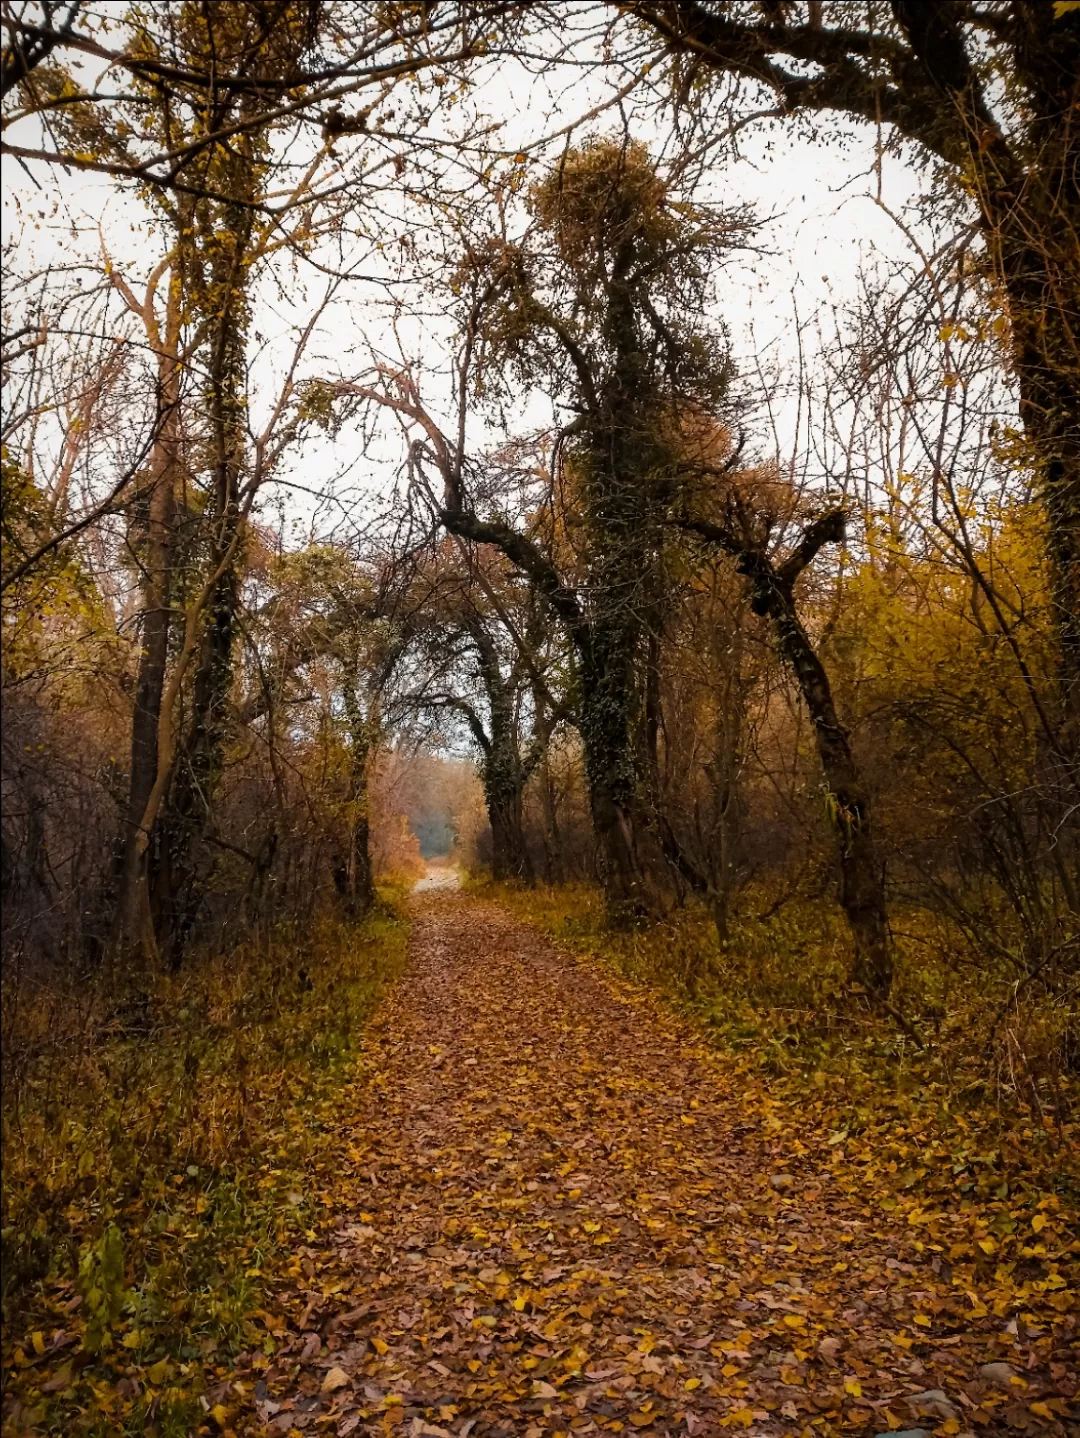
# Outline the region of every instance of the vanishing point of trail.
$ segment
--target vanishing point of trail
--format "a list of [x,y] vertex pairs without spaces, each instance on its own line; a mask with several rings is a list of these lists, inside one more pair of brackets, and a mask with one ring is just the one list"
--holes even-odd
[[1049,1375],[1015,1371],[1017,1361],[999,1318],[968,1322],[952,1316],[949,1282],[918,1256],[907,1233],[891,1230],[800,1162],[798,1135],[778,1135],[740,1100],[736,1080],[693,1031],[649,996],[556,949],[496,906],[436,887],[415,896],[409,967],[371,1029],[366,1107],[343,1136],[337,1229],[302,1250],[304,1279],[279,1297],[277,1323],[286,1340],[254,1391],[261,1431],[518,1437],[609,1432],[706,1435],[731,1430],[760,1434],[882,1433],[894,1428],[953,1434],[1011,1432],[1009,1403],[1021,1414]]

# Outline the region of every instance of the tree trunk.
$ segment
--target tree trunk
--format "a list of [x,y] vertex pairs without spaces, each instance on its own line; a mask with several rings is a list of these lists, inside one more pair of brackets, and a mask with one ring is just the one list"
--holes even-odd
[[[349,852],[343,893],[350,916],[358,919],[364,917],[376,901],[370,845],[370,765],[381,724],[380,711],[370,699],[366,713],[361,707],[354,678],[345,677],[342,684],[343,698],[349,731],[350,749],[349,784],[347,802],[350,830]],[[353,656],[354,673],[356,660]]]
[[[224,757],[232,677],[232,654],[239,600],[237,536],[241,522],[239,495],[244,453],[244,370],[247,311],[243,264],[251,228],[250,214],[233,214],[234,227],[229,244],[216,252],[204,303],[218,309],[207,399],[214,443],[214,502],[209,516],[212,529],[209,558],[211,573],[231,554],[231,559],[217,579],[208,601],[208,620],[203,635],[193,688],[191,718],[177,756],[179,760],[171,791],[158,822],[157,845],[160,857],[153,896],[153,913],[162,944],[174,967],[178,965],[203,899],[204,882],[197,873],[193,856],[195,841],[211,825],[215,792]],[[238,161],[238,183],[250,188],[248,168]]]
[[724,947],[729,941],[731,906],[735,883],[737,843],[737,824],[734,785],[726,780],[721,789],[717,831],[717,848],[712,900],[713,915],[719,944]]
[[[1080,263],[1070,276],[1052,276],[1031,271],[1038,258],[1028,250],[1018,255],[1011,267],[1016,272],[1010,285],[1021,415],[1040,473],[1040,489],[1048,520],[1048,540],[1051,562],[1051,588],[1059,643],[1061,711],[1062,715],[1060,746],[1068,763],[1074,767],[1080,759],[1080,312],[1067,318],[1062,308],[1036,307],[1029,292],[1035,284],[1055,280],[1075,285],[1076,307],[1080,310]],[[1053,365],[1046,351],[1056,351],[1061,358]]]
[[722,947],[729,942],[731,906],[738,868],[741,831],[739,778],[742,749],[745,743],[746,694],[742,671],[745,628],[744,611],[729,634],[723,636],[722,648],[726,653],[728,668],[727,680],[718,718],[714,761],[705,768],[713,786],[716,800],[715,855],[712,870],[712,903],[718,941]]
[[855,942],[855,960],[852,976],[875,1000],[887,1000],[892,982],[892,958],[889,940],[883,869],[877,855],[871,819],[870,803],[851,749],[849,735],[838,719],[828,676],[798,618],[790,585],[775,583],[770,592],[770,612],[777,629],[780,652],[796,677],[812,722],[827,789],[828,815],[838,848],[841,876],[839,897]]
[[354,916],[359,919],[370,912],[375,900],[375,891],[370,846],[370,823],[368,811],[368,797],[365,784],[365,791],[363,797],[363,807],[356,815],[353,826],[350,880],[350,901]]
[[349,806],[351,818],[351,840],[348,885],[349,904],[352,915],[358,919],[368,914],[376,901],[370,843],[370,794],[369,781],[371,752],[373,748],[370,721],[352,725],[352,746],[350,774]]
[[489,796],[487,805],[492,834],[492,877],[499,881],[516,880],[531,883],[533,878],[531,862],[524,839],[521,808],[521,794]]
[[148,864],[150,852],[140,843],[142,823],[157,776],[159,724],[168,657],[176,495],[179,481],[179,401],[180,369],[178,351],[181,322],[182,287],[178,262],[173,264],[169,285],[164,334],[158,356],[158,436],[153,453],[147,495],[146,537],[142,573],[143,603],[142,633],[132,720],[131,758],[126,830],[121,865],[115,936],[118,948],[135,948],[146,958],[156,957],[157,948],[150,908]]
[[211,823],[213,799],[224,758],[229,696],[232,683],[232,653],[238,598],[235,568],[231,564],[216,585],[193,687],[191,716],[181,748],[170,798],[156,825],[157,862],[153,879],[152,912],[161,947],[172,967],[178,967],[203,899],[204,884],[196,872],[193,851],[196,839]]
[[492,737],[489,749],[484,759],[483,772],[486,804],[492,833],[492,875],[495,880],[517,880],[531,883],[533,879],[532,866],[524,836],[522,815],[523,783],[515,733],[496,722],[496,709],[492,706]]
[[553,886],[565,880],[565,868],[562,855],[562,836],[559,829],[555,783],[551,773],[550,758],[547,746],[545,746],[540,765],[539,789],[543,813],[544,870],[546,883]]
[[627,633],[628,626],[604,627],[594,624],[587,654],[583,656],[581,672],[582,694],[582,736],[594,832],[599,850],[608,921],[613,928],[625,928],[647,917],[649,910],[647,891],[638,853],[637,836],[637,782],[632,726],[634,695],[634,673],[629,651],[636,636]]

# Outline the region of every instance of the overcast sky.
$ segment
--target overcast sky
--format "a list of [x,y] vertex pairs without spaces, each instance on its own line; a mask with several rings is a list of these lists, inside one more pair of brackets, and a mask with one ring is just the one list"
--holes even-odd
[[[878,156],[871,126],[831,124],[832,140],[809,139],[789,123],[766,122],[741,133],[737,150],[716,151],[699,198],[732,206],[750,203],[762,221],[754,253],[733,257],[722,275],[717,317],[729,327],[735,361],[748,384],[760,360],[781,376],[796,369],[795,314],[807,321],[819,307],[852,300],[860,267],[884,258],[911,258],[910,242],[874,197],[879,193],[894,214],[908,212],[921,180],[897,155]],[[23,272],[54,263],[101,265],[103,242],[132,282],[159,259],[160,249],[141,227],[145,212],[134,194],[106,178],[36,165],[32,177],[10,161],[4,167],[5,231],[21,235],[17,264]],[[433,318],[403,322],[395,334],[386,289],[359,278],[342,286],[313,337],[301,372],[310,375],[356,374],[366,366],[371,351],[394,355],[402,335],[407,352],[427,367],[426,398],[433,409],[447,412],[448,389],[440,374],[447,330]],[[296,541],[310,530],[345,525],[386,487],[401,456],[400,442],[391,434],[361,461],[356,435],[346,430],[335,443],[314,441],[290,461],[288,491],[276,494]],[[498,122],[504,149],[528,146],[596,106],[619,77],[559,70],[537,76],[508,61],[476,88],[474,103]],[[327,283],[319,273],[300,274],[289,261],[263,279],[253,329],[266,340],[255,361],[254,408],[265,407],[292,350],[292,336]],[[438,298],[428,278],[397,290],[406,304],[437,311]],[[667,137],[646,117],[629,114],[630,132],[658,150]],[[778,406],[780,450],[794,445],[792,409],[781,401]],[[366,245],[345,261],[364,274],[378,273],[380,260]],[[417,208],[401,201],[386,223],[408,233]],[[587,128],[611,131],[623,122],[611,111]],[[543,423],[546,417],[534,404],[521,423]],[[334,503],[319,506],[313,495],[333,489]],[[542,157],[531,162],[534,174],[546,163]],[[482,427],[473,434],[477,445],[485,441]]]

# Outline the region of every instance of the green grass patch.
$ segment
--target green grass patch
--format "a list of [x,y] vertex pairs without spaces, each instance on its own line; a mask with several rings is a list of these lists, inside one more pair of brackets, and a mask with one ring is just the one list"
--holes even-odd
[[303,934],[282,926],[266,947],[193,958],[182,972],[131,985],[21,988],[5,997],[3,1245],[7,1428],[51,1434],[154,1434],[170,1438],[221,1425],[226,1410],[205,1401],[240,1350],[273,1349],[273,1332],[258,1320],[263,1275],[280,1265],[314,1220],[319,1182],[311,1180],[332,1152],[338,1124],[356,1106],[366,1021],[403,963],[407,926],[396,895],[384,890],[378,909],[359,926],[324,920]]

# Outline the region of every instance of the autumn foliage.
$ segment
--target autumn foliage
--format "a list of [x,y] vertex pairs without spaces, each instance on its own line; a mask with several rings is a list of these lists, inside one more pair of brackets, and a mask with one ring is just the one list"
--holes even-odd
[[[1074,1339],[1080,1023],[1080,420],[1076,170],[1080,5],[602,0],[573,6],[479,0],[353,5],[326,0],[4,4],[2,146],[11,171],[2,346],[3,1219],[5,1423],[13,1434],[274,1432],[549,1433],[575,1431],[856,1433],[924,1418],[940,1432],[1067,1432]],[[769,287],[776,216],[739,198],[743,144],[782,134],[816,147],[894,237],[805,302]],[[893,1411],[896,1387],[931,1370],[966,1394]],[[784,1224],[830,1233],[786,1269]],[[852,1241],[858,1259],[824,1268],[827,1245]],[[422,1296],[400,1296],[403,1252]]]

